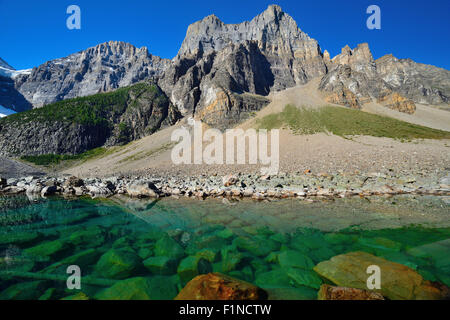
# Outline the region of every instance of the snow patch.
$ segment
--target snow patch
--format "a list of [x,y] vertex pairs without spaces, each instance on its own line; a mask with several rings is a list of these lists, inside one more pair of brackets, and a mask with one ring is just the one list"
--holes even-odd
[[7,68],[0,66],[0,76],[1,76],[14,79],[15,78],[20,75],[27,74],[31,74],[32,69],[19,70],[15,70]]
[[2,106],[1,104],[0,106],[0,117],[5,117],[12,114],[16,113],[15,111]]

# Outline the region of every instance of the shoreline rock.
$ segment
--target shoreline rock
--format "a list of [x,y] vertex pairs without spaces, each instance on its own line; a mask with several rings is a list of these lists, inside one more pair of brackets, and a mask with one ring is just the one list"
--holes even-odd
[[137,198],[183,197],[190,197],[202,200],[208,198],[232,198],[236,199],[247,198],[259,201],[266,200],[292,198],[309,200],[343,198],[352,197],[391,196],[404,194],[423,195],[450,196],[450,186],[444,183],[449,179],[449,175],[422,178],[406,177],[397,175],[389,176],[377,173],[367,175],[361,174],[348,175],[343,173],[315,175],[308,173],[295,175],[283,174],[271,177],[248,174],[228,175],[224,177],[203,175],[194,177],[173,175],[163,176],[117,176],[106,178],[89,178],[83,179],[73,176],[53,177],[49,176],[39,177],[31,176],[6,180],[2,179],[0,185],[0,194],[9,195],[24,193],[28,195],[40,195],[44,197],[56,195],[71,196],[89,196],[93,198],[106,198],[116,195],[126,195]]

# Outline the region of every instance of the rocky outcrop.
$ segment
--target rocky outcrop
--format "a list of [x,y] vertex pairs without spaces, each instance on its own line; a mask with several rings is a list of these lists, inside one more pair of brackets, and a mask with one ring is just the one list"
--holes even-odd
[[91,95],[101,92],[105,92],[122,87],[150,78],[161,75],[170,61],[151,55],[146,47],[137,48],[128,43],[116,41],[110,41],[71,55],[67,57],[49,61],[31,70],[30,74],[20,75],[14,78],[16,88],[25,98],[31,104],[35,107],[40,107],[47,104],[66,99]]
[[377,99],[377,102],[391,109],[399,111],[405,113],[412,114],[415,112],[416,108],[414,102],[409,99],[406,98],[395,92],[393,92],[387,95],[383,96],[382,96]]
[[273,75],[270,70],[270,64],[260,50],[255,42],[245,42],[247,43],[235,44],[231,43],[220,52],[211,51],[203,55],[199,50],[194,56],[184,56],[177,59],[167,70],[165,75],[157,82],[168,95],[176,107],[185,115],[195,115],[208,124],[220,127],[226,127],[247,118],[251,112],[259,110],[270,101],[262,95],[267,95],[274,80]]
[[226,275],[218,273],[211,273],[204,275],[200,275],[189,281],[185,287],[180,292],[174,300],[261,300],[267,298],[267,294],[260,288],[244,281],[236,279]]
[[359,108],[365,103],[374,101],[394,110],[410,114],[414,113],[416,108],[415,103],[434,104],[444,104],[449,102],[450,92],[450,72],[446,70],[413,62],[412,60],[406,59],[400,60],[390,55],[385,56],[375,61],[373,58],[367,43],[358,45],[353,51],[347,46],[343,48],[341,53],[332,59],[327,65],[330,70],[321,80],[319,89],[327,93],[325,99],[329,102],[355,108]]
[[398,59],[391,55],[387,55],[380,58],[375,61],[378,73],[382,79],[392,87],[395,91],[417,103],[437,105],[450,103],[450,71],[430,65],[427,65],[415,62],[410,59]]
[[173,124],[180,116],[178,111],[171,104],[165,95],[155,84],[147,83],[142,83],[129,87],[120,89],[114,92],[102,94],[60,102],[36,109],[11,115],[0,120],[0,155],[12,156],[54,154],[78,154],[97,147],[122,144],[145,136],[154,132],[164,126]]

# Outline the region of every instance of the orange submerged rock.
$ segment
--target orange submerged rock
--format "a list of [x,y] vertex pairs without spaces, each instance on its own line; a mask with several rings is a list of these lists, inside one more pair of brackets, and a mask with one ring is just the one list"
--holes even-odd
[[218,273],[207,273],[209,274],[200,275],[191,280],[180,292],[174,300],[256,300],[265,299],[267,295],[264,290],[247,282],[240,280]]
[[320,287],[318,295],[318,300],[384,300],[384,298],[381,294],[365,290],[353,288],[341,287],[332,286],[325,284]]

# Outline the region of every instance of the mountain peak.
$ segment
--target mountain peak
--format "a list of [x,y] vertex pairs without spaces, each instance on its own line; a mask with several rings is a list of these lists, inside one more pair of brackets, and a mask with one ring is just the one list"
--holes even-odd
[[279,6],[275,4],[271,4],[273,5],[269,5],[268,8],[262,13],[270,14],[276,16],[283,12],[282,8]]
[[299,29],[294,19],[283,11],[278,5],[270,5],[267,9],[250,21],[246,21],[238,24],[225,24],[216,15],[210,15],[201,20],[194,23],[189,26],[184,40],[178,54],[180,56],[187,54],[193,54],[199,50],[203,52],[207,52],[212,50],[217,51],[222,49],[230,43],[241,43],[247,41],[258,41],[261,47],[270,50],[280,50],[286,53],[290,52],[292,53],[299,49],[304,49],[306,42],[314,42],[313,46],[317,46],[317,42],[311,39]]

